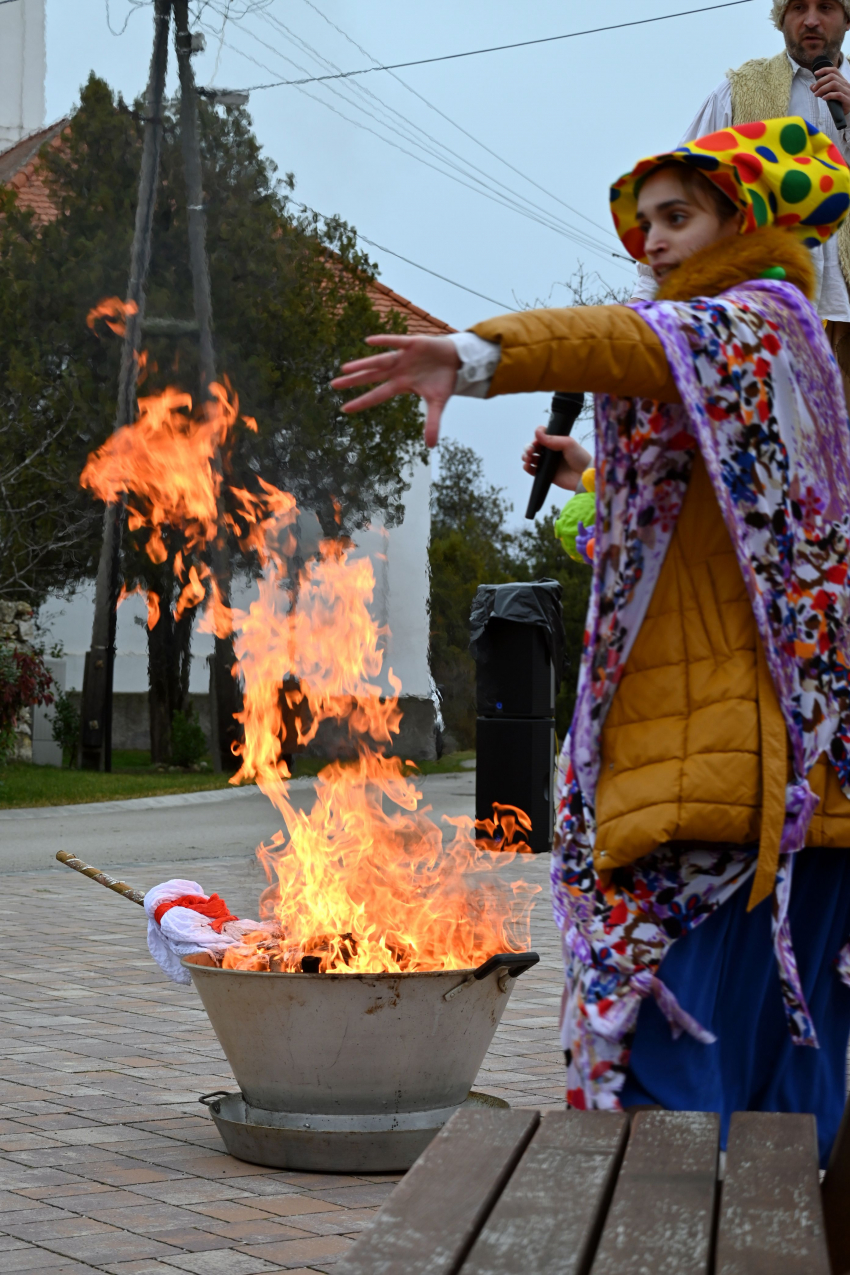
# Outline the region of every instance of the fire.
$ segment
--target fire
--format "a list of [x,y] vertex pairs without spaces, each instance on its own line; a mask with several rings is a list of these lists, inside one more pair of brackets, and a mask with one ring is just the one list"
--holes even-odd
[[[387,754],[400,725],[399,680],[387,669],[392,695],[383,695],[380,684],[385,634],[370,613],[375,584],[371,563],[340,540],[328,540],[300,575],[294,597],[283,587],[297,511],[293,497],[260,479],[258,494],[229,488],[227,504],[237,513],[223,516],[220,454],[237,423],[239,406],[218,386],[213,403],[194,413],[188,396],[173,390],[140,401],[136,424],[118,431],[87,463],[81,481],[103,500],[127,499],[131,529],[148,528],[147,552],[153,561],[164,561],[163,530],[178,527],[196,557],[217,537],[223,517],[244,548],[256,550],[264,569],[258,596],[246,613],[225,607],[205,562],[188,567],[179,553],[173,567],[183,587],[176,607],[207,606],[201,626],[222,636],[232,633],[244,695],[241,767],[231,783],[255,781],[281,814],[284,830],[257,851],[269,881],[260,905],[265,928],[225,954],[228,968],[351,973],[460,969],[476,966],[495,953],[527,950],[535,886],[506,880],[501,870],[525,844],[512,838],[530,825],[522,812],[505,807],[485,829],[512,848],[495,853],[477,841],[472,819],[446,819],[453,829],[447,846],[403,760]],[[317,778],[315,803],[306,813],[289,802],[285,752],[310,741],[327,719],[347,724],[354,758],[328,764]]]

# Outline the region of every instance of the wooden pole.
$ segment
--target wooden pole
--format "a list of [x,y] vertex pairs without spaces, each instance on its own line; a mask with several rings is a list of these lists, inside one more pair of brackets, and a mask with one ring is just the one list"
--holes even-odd
[[[134,420],[138,361],[145,306],[145,284],[150,262],[152,223],[155,209],[163,127],[162,106],[167,65],[168,40],[172,0],[154,0],[154,41],[147,92],[139,191],[126,299],[136,307],[136,313],[127,316],[122,351],[115,430]],[[81,709],[79,767],[111,772],[112,700],[123,507],[120,503],[106,506],[102,545],[97,574],[91,649],[86,654]]]
[[145,891],[133,887],[122,881],[117,880],[66,851],[61,850],[56,853],[56,859],[67,866],[96,881],[107,888],[140,905],[144,903]]
[[[209,267],[206,246],[206,224],[196,87],[191,62],[191,34],[189,28],[188,0],[174,0],[175,41],[181,92],[180,129],[187,197],[187,229],[195,315],[198,326],[201,395],[208,399],[210,385],[217,380],[213,339],[213,318]],[[215,771],[234,771],[239,765],[230,745],[241,739],[241,729],[233,714],[243,709],[239,685],[234,675],[235,660],[232,639],[215,636],[210,672],[210,700],[213,762]],[[210,549],[210,566],[224,606],[230,606],[231,575],[223,497],[220,490],[218,513],[218,534]],[[222,470],[221,455],[217,452],[213,460],[221,476]]]

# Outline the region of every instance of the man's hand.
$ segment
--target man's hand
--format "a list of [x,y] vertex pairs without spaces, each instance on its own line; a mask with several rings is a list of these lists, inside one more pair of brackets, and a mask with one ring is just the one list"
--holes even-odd
[[442,411],[454,390],[460,359],[452,341],[445,337],[379,335],[366,338],[368,345],[392,347],[393,352],[375,355],[347,363],[341,369],[343,374],[332,381],[333,388],[343,389],[379,382],[376,388],[345,404],[341,410],[348,413],[367,409],[400,394],[414,393],[425,400],[427,411],[424,435],[427,447],[433,447],[437,444]]
[[528,474],[536,475],[544,450],[560,452],[561,458],[554,480],[554,485],[571,492],[576,490],[582,474],[591,465],[592,457],[575,439],[568,435],[548,435],[543,426],[539,426],[535,433],[535,441],[528,446],[523,454],[523,467]]
[[837,68],[825,69],[815,71],[816,81],[810,90],[814,95],[826,100],[838,100],[841,105],[846,117],[850,118],[850,83]]

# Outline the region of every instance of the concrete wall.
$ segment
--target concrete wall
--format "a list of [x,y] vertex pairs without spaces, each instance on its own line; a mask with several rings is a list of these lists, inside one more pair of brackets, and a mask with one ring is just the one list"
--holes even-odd
[[17,0],[0,6],[0,151],[6,149],[28,134],[40,129],[44,126],[46,61],[45,40],[45,0]]

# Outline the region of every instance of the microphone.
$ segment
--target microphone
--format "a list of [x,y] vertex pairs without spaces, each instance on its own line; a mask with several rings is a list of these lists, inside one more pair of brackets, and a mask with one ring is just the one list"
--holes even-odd
[[[583,393],[557,392],[553,395],[546,433],[551,436],[566,436],[570,434],[577,418],[583,407],[584,397]],[[562,456],[561,452],[545,449],[541,456],[525,515],[526,519],[533,520],[543,505],[556,472]]]
[[[836,127],[840,130],[844,130],[847,126],[847,121],[841,104],[838,100],[829,99],[826,103],[829,109]],[[829,58],[822,54],[813,60],[812,65],[813,74],[822,69],[827,69],[834,70],[835,68]]]

